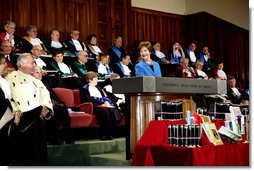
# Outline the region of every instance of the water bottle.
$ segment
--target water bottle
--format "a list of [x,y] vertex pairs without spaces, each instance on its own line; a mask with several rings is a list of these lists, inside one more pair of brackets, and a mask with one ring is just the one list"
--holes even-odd
[[186,118],[187,124],[191,124],[191,113],[188,109],[186,112]]

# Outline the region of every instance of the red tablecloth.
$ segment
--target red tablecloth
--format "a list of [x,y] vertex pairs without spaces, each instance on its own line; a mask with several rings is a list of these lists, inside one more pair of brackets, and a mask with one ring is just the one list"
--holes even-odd
[[[184,120],[179,121],[151,121],[148,127],[141,138],[138,142],[135,148],[132,158],[132,166],[249,166],[249,143],[238,142],[234,144],[224,141],[224,145],[216,146],[210,143],[204,133],[202,135],[202,147],[197,147],[193,148],[187,147],[179,147],[173,146],[168,144],[168,124],[185,124]],[[224,126],[224,121],[219,120],[214,122],[218,130],[222,124]]]

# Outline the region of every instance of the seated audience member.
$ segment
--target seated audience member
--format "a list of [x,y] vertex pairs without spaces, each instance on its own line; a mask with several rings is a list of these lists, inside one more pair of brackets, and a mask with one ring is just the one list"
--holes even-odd
[[25,52],[29,52],[30,53],[33,46],[36,45],[40,45],[43,50],[41,51],[42,55],[48,55],[46,54],[50,52],[46,49],[46,48],[43,43],[37,36],[37,27],[33,25],[29,25],[31,26],[28,26],[27,31],[28,36],[24,36],[23,39],[24,39],[23,44],[24,50]]
[[216,70],[213,71],[214,78],[216,79],[223,80],[227,80],[227,76],[223,69],[224,67],[224,63],[222,61],[218,61],[216,66]]
[[241,102],[241,94],[238,89],[237,87],[236,89],[236,81],[235,77],[230,75],[228,78],[227,83],[227,100],[229,100],[232,102],[230,103],[236,104],[240,104]]
[[[47,140],[49,144],[58,145],[63,143],[64,140],[66,144],[72,144],[73,142],[72,138],[71,137],[70,126],[71,122],[70,118],[69,113],[65,104],[60,101],[60,100],[49,85],[43,82],[50,94],[50,95],[53,105],[54,116],[49,120],[46,120],[46,128]],[[41,67],[35,66],[33,70],[32,76],[39,80],[42,80],[42,75],[43,75]],[[63,134],[62,135],[60,128],[60,124],[62,127]]]
[[66,40],[66,44],[68,48],[68,50],[73,54],[71,55],[75,57],[76,55],[77,57],[77,53],[82,50],[85,51],[87,50],[85,43],[81,42],[79,39],[80,31],[76,29],[73,29],[71,32],[70,37],[71,35],[71,39],[67,41]]
[[[7,74],[15,70],[16,70],[16,65],[12,59],[12,52],[11,54],[12,50],[11,50],[12,48],[11,43],[10,41],[6,41],[6,40],[1,43],[1,48],[2,52],[4,55],[6,60],[7,66],[7,73],[4,74]],[[4,75],[5,78],[8,75]]]
[[189,66],[195,67],[194,66],[197,59],[198,59],[196,54],[196,50],[197,46],[196,43],[192,42],[187,46],[189,47],[185,49],[185,57],[189,59]]
[[89,55],[89,57],[93,58],[94,60],[98,60],[98,59],[103,53],[103,52],[99,46],[98,47],[97,36],[94,34],[90,34],[87,38],[87,48]]
[[161,47],[160,43],[155,41],[155,42],[152,43],[153,51],[152,49],[151,55],[151,59],[154,61],[164,64],[169,64],[169,62],[170,61],[166,60],[166,57],[164,53],[162,52],[161,51]]
[[[110,92],[106,93],[101,87],[97,86],[98,80],[98,74],[94,72],[90,71],[86,74],[86,80],[88,83],[81,89],[80,90],[80,98],[81,102],[92,102],[94,106],[94,111],[97,120],[100,125],[101,133],[101,140],[112,140],[113,138],[113,132],[116,126],[116,123],[121,121],[121,116],[118,107],[116,103],[118,99],[118,98],[113,99],[109,98],[107,94]],[[112,95],[109,97],[113,97]]]
[[185,55],[183,49],[179,43],[177,42],[176,41],[173,45],[172,50],[170,50],[169,62],[172,64],[180,65],[183,58],[185,58]]
[[194,78],[194,73],[195,73],[193,68],[191,67],[189,67],[189,60],[188,58],[184,58],[181,63],[181,66],[177,67],[176,73],[176,77],[185,78]]
[[21,38],[17,35],[15,34],[15,30],[16,24],[14,22],[10,21],[5,21],[4,26],[4,28],[6,32],[0,34],[0,40],[1,42],[5,41],[9,41],[10,42],[12,47],[12,51],[18,52],[22,51],[22,43]]
[[66,55],[72,56],[71,55],[73,54],[69,54],[71,53],[67,50],[67,47],[65,43],[61,41],[60,40],[60,34],[58,30],[55,29],[51,30],[50,35],[50,39],[48,39],[48,40],[44,42],[45,46],[50,52],[51,55],[54,49],[60,49],[65,52],[63,53]]
[[31,51],[32,53],[32,57],[33,57],[36,64],[36,66],[40,67],[42,70],[43,77],[42,80],[44,84],[48,84],[49,85],[53,88],[54,87],[63,87],[63,84],[61,78],[58,73],[52,72],[54,73],[50,73],[48,69],[50,68],[50,66],[46,66],[48,65],[42,60],[40,56],[41,56],[41,46],[37,45],[34,45]]
[[47,67],[46,63],[39,57],[41,57],[41,53],[42,49],[40,45],[34,45],[31,51],[32,55],[32,57],[33,57],[36,64],[38,66],[43,69],[46,69]]
[[126,56],[126,52],[122,44],[123,44],[122,42],[122,38],[123,37],[119,36],[115,38],[114,41],[114,45],[111,46],[108,50],[108,54],[110,57],[111,58],[110,62],[109,66],[110,65],[111,68],[115,63],[120,62],[121,58],[121,57]]
[[194,71],[195,71],[195,77],[198,78],[204,79],[208,79],[208,78],[207,74],[203,71],[202,70],[203,66],[203,62],[201,60],[197,60],[195,64],[196,67]]
[[121,57],[120,62],[115,63],[112,67],[113,72],[118,74],[121,78],[127,78],[131,76],[131,72],[132,72],[130,68],[128,67],[131,61],[130,58],[130,56],[128,55]]
[[[77,74],[79,77],[80,78],[83,80],[85,79],[85,75],[88,71],[87,65],[88,53],[85,51],[79,51],[77,55],[77,60],[73,62],[73,64],[71,65],[73,72]],[[96,69],[97,71],[97,68]]]
[[141,42],[139,45],[141,60],[138,64],[135,65],[135,75],[138,76],[161,76],[161,70],[159,64],[151,59],[151,55],[152,47],[150,42],[148,41],[143,41],[145,42]]
[[112,73],[112,69],[109,67],[110,57],[109,55],[101,55],[100,57],[100,61],[98,66],[98,70],[97,71],[99,75],[101,78],[101,79],[105,79],[105,77],[110,75]]
[[[105,84],[103,88],[104,90],[105,88],[106,92],[113,93],[112,88],[113,90],[112,84],[112,80],[114,79],[118,79],[121,77],[116,73],[111,73],[109,79],[108,77],[105,81]],[[123,109],[123,105],[125,102],[125,95],[123,94],[114,94],[114,97],[115,95],[118,99],[117,102],[116,102],[120,109]],[[113,96],[112,98],[114,98]]]
[[203,62],[204,66],[203,64],[203,68],[202,70],[206,73],[211,76],[212,75],[212,71],[215,69],[215,65],[211,57],[209,52],[209,48],[206,46],[205,45],[202,49],[202,52],[200,54],[200,60]]
[[53,59],[50,63],[49,69],[52,69],[57,71],[61,77],[64,85],[66,88],[75,89],[79,89],[83,84],[81,80],[79,78],[77,74],[71,71],[70,67],[63,62],[63,51],[59,49],[57,49],[53,51],[52,55]]

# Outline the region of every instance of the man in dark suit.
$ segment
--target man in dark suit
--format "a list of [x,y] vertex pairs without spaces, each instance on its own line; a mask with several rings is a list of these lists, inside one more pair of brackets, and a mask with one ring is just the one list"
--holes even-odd
[[236,80],[234,76],[229,76],[228,79],[227,84],[228,82],[227,93],[227,98],[229,101],[230,99],[232,103],[235,104],[240,104],[241,102],[241,94],[238,89],[237,87],[236,89]]
[[70,37],[71,35],[71,39],[67,41],[66,40],[66,44],[67,46],[69,51],[75,56],[77,56],[78,51],[84,50],[86,51],[87,49],[84,43],[78,40],[79,39],[80,31],[76,29],[73,29],[71,32]]
[[132,72],[130,68],[129,67],[130,61],[131,63],[130,56],[128,55],[121,57],[120,62],[116,62],[112,67],[113,72],[119,74],[120,77],[122,78],[126,78],[131,76],[132,75],[134,74],[130,72]]

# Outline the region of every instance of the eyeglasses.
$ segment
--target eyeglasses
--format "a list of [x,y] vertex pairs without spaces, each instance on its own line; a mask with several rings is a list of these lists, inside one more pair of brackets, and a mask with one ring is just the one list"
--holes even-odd
[[12,46],[3,46],[1,47],[8,48],[12,48]]
[[31,30],[31,32],[37,32],[37,30]]

